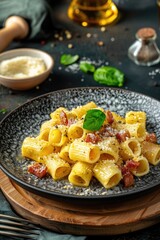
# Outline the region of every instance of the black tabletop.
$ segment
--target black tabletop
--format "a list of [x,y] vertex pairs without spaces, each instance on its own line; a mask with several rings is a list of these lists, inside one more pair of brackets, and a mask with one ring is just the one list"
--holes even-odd
[[[138,29],[145,27],[151,27],[155,29],[157,33],[157,44],[160,48],[160,32],[159,25],[158,10],[155,3],[152,7],[136,10],[132,9],[128,11],[120,9],[120,19],[116,24],[104,27],[83,27],[70,20],[67,15],[67,10],[70,0],[64,1],[63,0],[58,3],[53,4],[52,9],[53,25],[50,29],[50,33],[48,38],[41,38],[30,40],[25,39],[25,40],[18,42],[13,42],[6,50],[18,48],[36,48],[47,52],[53,57],[55,62],[53,70],[49,77],[40,85],[31,90],[23,91],[18,91],[9,89],[0,85],[0,121],[4,118],[5,115],[28,100],[45,93],[61,89],[88,86],[106,86],[96,82],[93,78],[92,74],[85,73],[80,70],[76,64],[69,66],[65,66],[60,63],[60,58],[62,54],[69,54],[74,55],[78,54],[81,60],[86,60],[92,62],[96,67],[104,65],[109,65],[117,68],[123,72],[125,76],[125,82],[122,88],[138,92],[160,100],[160,63],[151,67],[139,66],[130,60],[128,56],[128,49],[135,40],[135,35]],[[157,225],[139,232],[129,234],[122,236],[112,236],[106,239],[119,240],[126,239],[127,240],[141,239],[145,240],[150,239],[160,239],[159,223],[157,227]],[[72,37],[69,40],[65,32],[70,31]],[[0,195],[0,202],[5,200]]]
[[[65,53],[74,55],[78,54],[81,61],[86,59],[92,62],[98,67],[106,64],[117,68],[124,72],[125,76],[125,83],[123,88],[142,93],[160,100],[160,82],[159,78],[160,74],[159,68],[159,64],[151,67],[138,66],[128,58],[128,48],[135,40],[135,35],[138,29],[144,27],[153,27],[157,33],[157,45],[160,45],[160,32],[158,22],[158,11],[156,6],[142,10],[130,11],[121,11],[121,18],[114,26],[107,26],[104,32],[101,27],[89,27],[85,28],[70,20],[67,15],[68,0],[53,6],[53,25],[51,29],[53,31],[48,39],[25,40],[20,42],[15,42],[10,45],[8,49],[21,48],[33,48],[40,49],[49,53],[53,56],[55,63],[52,73],[47,80],[38,87],[28,91],[14,91],[1,86],[0,87],[0,109],[4,108],[9,112],[16,107],[23,103],[27,100],[45,93],[65,88],[88,86],[100,86],[100,84],[94,81],[92,74],[85,74],[75,66],[71,67],[72,66],[65,67],[60,64],[60,56]],[[72,38],[67,40],[66,36],[66,30],[72,34]],[[0,120],[5,116],[0,113]],[[99,42],[103,42],[103,46],[99,46]]]

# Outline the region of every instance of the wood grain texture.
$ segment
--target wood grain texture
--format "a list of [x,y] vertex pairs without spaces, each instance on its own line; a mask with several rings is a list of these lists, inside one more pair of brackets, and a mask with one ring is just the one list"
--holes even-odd
[[0,172],[0,183],[1,189],[8,201],[16,212],[23,217],[30,220],[34,223],[56,232],[77,235],[113,235],[131,232],[146,228],[160,222],[160,193],[158,189],[154,190],[154,191],[140,197],[121,202],[107,203],[106,206],[97,206],[97,208],[93,207],[76,205],[70,204],[69,202],[47,199],[27,191],[8,178],[1,170]]

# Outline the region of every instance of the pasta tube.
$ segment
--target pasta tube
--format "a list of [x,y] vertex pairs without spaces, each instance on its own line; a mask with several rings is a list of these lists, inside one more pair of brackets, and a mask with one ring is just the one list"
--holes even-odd
[[111,112],[115,121],[119,123],[123,123],[124,125],[125,121],[125,118],[124,118],[115,112]]
[[144,125],[144,124],[139,123],[136,123],[132,124],[125,124],[125,127],[129,132],[132,138],[133,137],[134,137],[138,139],[138,141],[143,141],[145,139],[146,135],[146,129]]
[[66,144],[68,145],[64,145],[61,149],[59,153],[60,158],[61,158],[70,163],[74,163],[74,161],[70,159],[69,154],[70,144]]
[[56,180],[61,179],[65,177],[70,173],[71,169],[70,165],[69,164],[69,163],[64,160],[60,158],[58,154],[53,153],[49,155],[45,157],[44,156],[44,161],[47,167],[49,173],[55,181]]
[[88,110],[95,108],[97,108],[97,105],[92,101],[84,105],[76,107],[78,108],[73,108],[71,112],[77,116],[79,120],[80,119],[83,118],[81,117],[85,115]]
[[89,186],[92,176],[93,175],[92,172],[93,165],[85,162],[76,162],[72,168],[72,169],[68,177],[69,182],[73,184],[73,185],[86,187]]
[[103,160],[114,160],[116,162],[118,161],[119,155],[119,143],[116,138],[112,137],[108,137],[108,138],[104,140],[99,142],[98,145],[100,149],[100,159]]
[[107,189],[111,188],[115,186],[119,183],[122,178],[121,170],[120,169],[113,161],[105,160],[101,160],[97,162],[93,169],[93,173],[97,180]]
[[130,111],[126,113],[125,118],[127,124],[131,124],[140,123],[146,127],[146,113],[143,111]]
[[97,162],[100,156],[100,151],[99,147],[91,143],[87,143],[83,141],[77,139],[72,143],[71,143],[69,151],[69,156],[71,160],[76,161],[82,161],[90,163],[94,163]]
[[63,110],[64,112],[69,111],[67,109],[63,107],[60,107],[58,108],[50,114],[50,116],[56,123],[57,124],[61,124],[60,114]]
[[120,155],[124,161],[125,160],[130,159],[135,157],[140,156],[141,152],[141,146],[139,142],[136,138],[128,138],[127,140],[121,143],[120,144],[120,152],[119,150]]
[[37,137],[36,138],[40,140],[43,140],[48,141],[48,138],[50,129],[44,129],[46,130],[41,131]]
[[38,139],[42,139],[46,141],[48,141],[48,139],[49,133],[51,128],[56,125],[56,123],[53,119],[49,119],[51,120],[45,121],[44,124],[43,122],[41,126],[39,135],[37,137]]
[[50,116],[56,123],[57,124],[59,125],[63,123],[61,122],[66,122],[66,124],[69,120],[73,120],[72,121],[77,118],[77,116],[66,108],[62,107],[59,107],[59,108],[55,110],[55,111],[50,114]]
[[154,165],[157,165],[160,161],[160,145],[158,145],[158,144],[146,141],[145,140],[142,144],[142,154],[146,157],[149,162],[150,163]]
[[83,135],[84,130],[83,127],[83,123],[80,119],[80,121],[78,121],[75,123],[69,126],[68,131],[68,137],[70,141],[72,141],[78,138],[81,138]]
[[134,172],[133,170],[132,172],[134,175],[139,177],[140,176],[146,175],[149,171],[149,165],[148,161],[145,157],[141,155],[142,156],[139,156],[133,159],[134,161],[139,163],[139,165]]
[[43,162],[42,158],[43,156],[51,154],[53,151],[53,146],[50,145],[49,142],[42,140],[38,140],[37,138],[31,137],[26,137],[23,142],[21,148],[22,156],[29,158],[38,162]]
[[59,125],[55,127],[54,127],[50,130],[48,139],[49,143],[53,145],[54,146],[61,146],[67,143],[68,141],[67,130],[67,126],[63,125]]
[[51,130],[50,129],[57,124],[56,121],[53,120],[53,119],[49,119],[51,120],[48,120],[42,123],[41,127],[40,128],[40,132],[46,130],[47,129]]

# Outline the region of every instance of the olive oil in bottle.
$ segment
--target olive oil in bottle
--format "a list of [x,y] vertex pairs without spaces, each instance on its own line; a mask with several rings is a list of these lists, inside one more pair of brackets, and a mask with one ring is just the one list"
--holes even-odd
[[112,1],[113,0],[72,0],[72,1],[68,9],[68,15],[70,19],[79,23],[83,26],[95,25],[102,26],[113,23],[118,17],[118,10],[116,6]]

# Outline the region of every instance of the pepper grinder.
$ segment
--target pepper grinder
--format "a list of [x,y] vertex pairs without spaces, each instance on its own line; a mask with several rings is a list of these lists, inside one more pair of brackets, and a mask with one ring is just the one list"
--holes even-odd
[[135,35],[137,40],[130,46],[128,50],[128,54],[129,58],[133,61],[138,65],[147,66],[151,66],[156,64],[159,63],[160,59],[160,51],[156,43],[156,40],[157,36],[156,31],[152,28],[142,28],[137,31],[136,35]]

